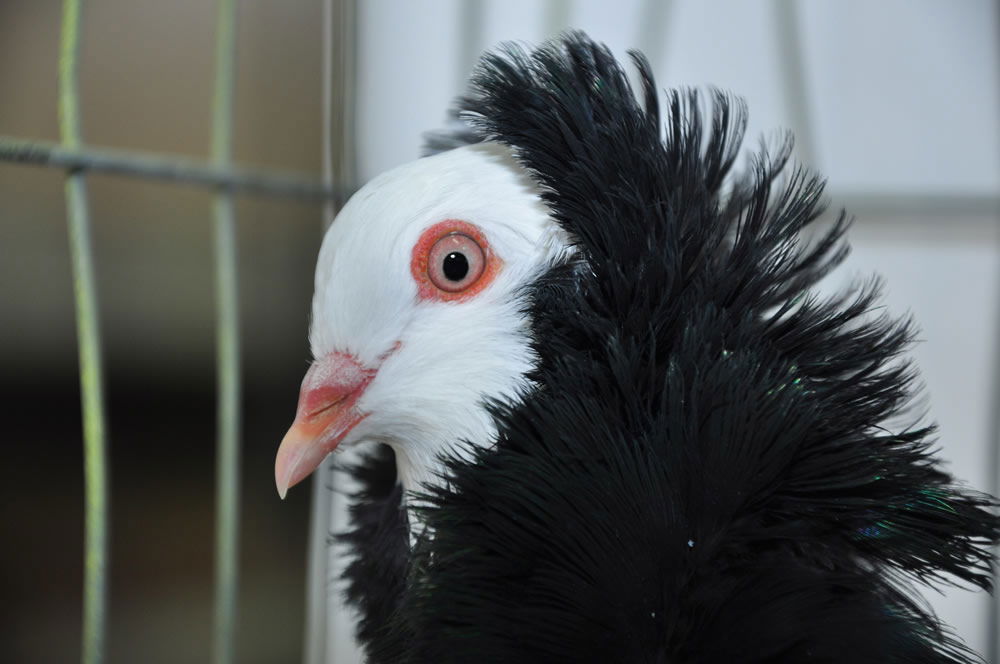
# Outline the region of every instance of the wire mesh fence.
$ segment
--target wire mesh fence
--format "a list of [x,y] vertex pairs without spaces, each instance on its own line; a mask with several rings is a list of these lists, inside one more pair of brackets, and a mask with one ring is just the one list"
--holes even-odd
[[[211,159],[207,162],[173,156],[87,147],[83,138],[78,73],[81,51],[81,23],[86,4],[83,0],[64,0],[59,57],[59,112],[61,144],[7,137],[0,138],[0,161],[66,169],[65,195],[75,295],[84,437],[85,512],[83,632],[81,654],[84,664],[97,664],[105,660],[108,603],[109,517],[108,445],[101,357],[101,340],[88,197],[87,172],[102,172],[216,188],[213,203],[217,312],[218,435],[215,618],[213,632],[213,662],[224,664],[235,661],[236,604],[238,584],[240,425],[240,382],[235,195],[240,192],[332,200],[338,197],[331,177],[323,181],[295,174],[267,173],[235,167],[232,161],[237,6],[235,0],[218,0]],[[332,40],[332,29],[324,34]],[[328,105],[323,115],[330,117]]]

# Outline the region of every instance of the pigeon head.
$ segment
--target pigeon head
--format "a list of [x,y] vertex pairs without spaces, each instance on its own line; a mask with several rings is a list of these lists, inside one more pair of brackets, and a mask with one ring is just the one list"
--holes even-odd
[[326,234],[317,265],[310,340],[314,361],[303,381],[295,419],[276,454],[275,479],[280,495],[310,474],[334,448],[362,441],[384,442],[395,450],[400,481],[408,491],[434,479],[441,455],[463,454],[464,445],[489,446],[495,427],[485,405],[489,400],[516,401],[531,387],[527,375],[535,363],[526,311],[526,288],[566,251],[567,238],[551,218],[534,184],[507,148],[497,143],[478,143],[418,160],[377,177],[350,198]]

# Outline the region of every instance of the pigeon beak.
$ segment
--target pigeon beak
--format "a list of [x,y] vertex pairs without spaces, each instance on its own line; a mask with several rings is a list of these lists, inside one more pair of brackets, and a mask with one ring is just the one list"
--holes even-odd
[[275,464],[275,480],[279,496],[283,499],[290,488],[311,474],[355,426],[368,416],[356,407],[357,402],[375,375],[376,370],[365,367],[349,354],[335,352],[315,361],[303,379],[295,419],[279,446]]

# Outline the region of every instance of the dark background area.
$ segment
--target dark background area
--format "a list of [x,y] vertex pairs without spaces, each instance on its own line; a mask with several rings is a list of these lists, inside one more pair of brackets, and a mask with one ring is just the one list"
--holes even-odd
[[[105,358],[110,447],[111,539],[108,662],[204,662],[211,652],[215,509],[215,321],[210,194],[200,189],[106,176],[90,177],[92,223]],[[65,662],[79,659],[82,597],[83,488],[82,441],[73,299],[61,172],[0,164],[0,412],[5,459],[0,468],[0,662]],[[281,662],[301,659],[309,485],[280,502],[273,486],[273,454],[294,413],[299,383],[309,358],[306,337],[313,268],[321,230],[320,207],[311,203],[243,197],[238,206],[244,381],[244,431],[237,659],[242,662]],[[198,0],[89,0],[85,11],[81,69],[83,132],[88,144],[204,157],[209,149],[215,3]],[[240,0],[234,151],[237,163],[311,173],[320,171],[320,1]],[[0,13],[0,135],[58,141],[56,92],[61,1],[53,0],[1,0]]]

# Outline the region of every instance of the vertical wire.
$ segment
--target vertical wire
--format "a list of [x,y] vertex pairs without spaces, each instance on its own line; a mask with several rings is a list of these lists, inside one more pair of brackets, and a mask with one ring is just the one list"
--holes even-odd
[[[339,0],[336,4],[337,13],[335,19],[338,28],[334,54],[336,66],[331,61],[331,67],[334,74],[334,89],[339,95],[339,104],[334,105],[333,93],[331,89],[331,107],[328,115],[335,120],[327,144],[331,153],[331,184],[336,186],[337,196],[333,201],[336,205],[335,213],[341,207],[357,185],[357,160],[356,121],[357,87],[356,83],[357,61],[358,7],[357,0]],[[331,223],[334,218],[331,214],[326,223]]]
[[776,0],[773,6],[779,52],[778,60],[782,69],[782,79],[786,103],[788,107],[796,141],[795,146],[800,161],[812,167],[816,167],[816,137],[814,131],[805,70],[804,54],[801,38],[798,0]]
[[[990,483],[989,490],[991,495],[1000,497],[1000,343],[994,347],[994,358],[990,391],[993,403],[989,428],[988,457]],[[986,635],[988,640],[986,661],[995,664],[1000,663],[1000,592],[997,588],[1000,583],[1000,571],[994,562],[993,577],[994,590],[989,600]],[[1000,8],[994,5],[994,37],[996,64],[1000,70]],[[994,298],[1000,297],[1000,279],[994,285]],[[994,325],[1000,330],[1000,307],[997,308]],[[996,208],[996,222],[1000,222],[1000,208]],[[1000,557],[1000,547],[994,547],[994,555]],[[994,250],[1000,250],[1000,246],[995,245]]]
[[[358,5],[356,0],[323,0],[322,120],[323,184],[336,190],[337,196],[324,204],[321,228],[325,232],[357,183],[356,98],[356,79],[358,40]],[[337,484],[334,459],[326,459],[313,476],[307,583],[307,607],[305,661],[309,664],[344,664],[361,660],[353,635],[353,624],[334,587],[342,568],[331,546],[331,532],[342,532],[347,524],[345,499]]]
[[640,23],[638,27],[637,47],[647,58],[655,71],[664,67],[665,51],[670,35],[672,12],[673,14],[673,0],[643,0],[640,10]]
[[456,68],[455,73],[456,79],[455,90],[461,93],[465,92],[469,75],[481,52],[483,45],[486,7],[485,0],[463,0],[459,7],[459,29]]
[[551,38],[570,28],[570,23],[571,9],[570,0],[549,0],[545,6],[544,22],[546,38]]
[[[89,216],[88,192],[83,172],[75,171],[68,174],[65,186],[69,240],[73,272],[80,369],[81,401],[84,433],[85,485],[85,549],[82,650],[81,659],[84,664],[98,664],[103,661],[106,637],[109,491],[108,487],[107,450],[99,320]],[[59,106],[60,133],[64,146],[78,148],[81,141],[78,76],[81,0],[65,0],[63,6],[59,79],[60,83]]]
[[[218,429],[216,502],[217,506],[215,579],[215,609],[213,643],[213,664],[231,664],[234,660],[238,571],[240,435],[240,353],[238,327],[237,253],[234,202],[231,191],[219,189],[213,199],[217,310],[217,425]],[[223,169],[229,165],[232,148],[232,114],[235,83],[235,0],[219,0],[217,24],[211,158],[214,165]]]
[[[322,166],[321,181],[326,186],[330,187],[334,184],[333,165],[333,96],[334,58],[333,30],[334,14],[333,0],[323,0],[322,15],[322,79],[321,83],[322,97],[321,103],[322,123]],[[337,204],[332,200],[325,200],[323,208],[322,228],[324,232],[332,220]]]
[[[326,583],[317,581],[327,577],[329,565],[329,553],[326,544],[333,495],[329,483],[329,462],[325,460],[313,477],[308,548],[306,583],[306,615],[304,639],[305,643],[304,663],[309,664],[321,664],[327,660],[327,633],[330,621],[329,600]],[[332,137],[334,120],[333,113],[334,46],[333,42],[334,0],[323,0],[322,10],[321,123],[322,165],[321,181],[326,187],[333,184],[333,156]],[[325,200],[322,210],[321,230],[325,232],[332,220],[337,206],[333,200]]]

